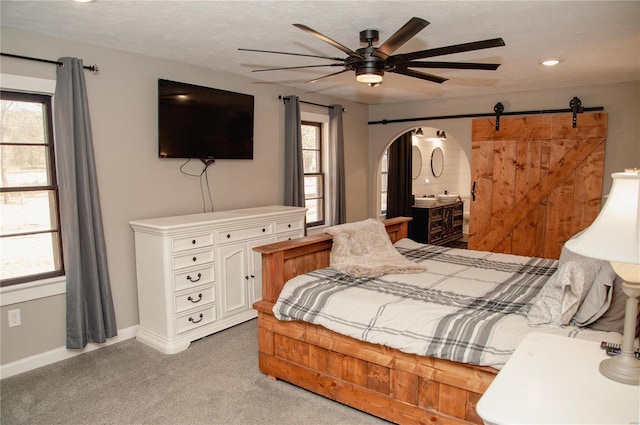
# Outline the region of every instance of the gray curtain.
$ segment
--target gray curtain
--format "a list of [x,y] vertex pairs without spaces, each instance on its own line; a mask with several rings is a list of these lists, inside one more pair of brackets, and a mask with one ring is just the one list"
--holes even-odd
[[342,117],[343,109],[341,105],[330,105],[329,110],[329,173],[331,181],[330,193],[332,194],[330,208],[331,217],[333,225],[345,223],[346,219],[345,180],[343,122]]
[[304,182],[304,170],[302,148],[301,117],[299,103],[299,98],[296,96],[284,96],[285,110],[285,201],[285,205],[303,207],[305,206]]
[[58,67],[54,104],[54,120],[56,163],[59,184],[60,212],[66,282],[67,348],[76,349],[82,348],[89,342],[103,343],[108,338],[117,335],[117,330],[110,286],[93,148],[92,136],[82,60],[74,58],[61,58],[62,65]]
[[386,217],[391,218],[401,216],[412,217],[412,180],[411,176],[412,160],[412,132],[407,132],[395,140],[389,148],[388,167],[387,211]]

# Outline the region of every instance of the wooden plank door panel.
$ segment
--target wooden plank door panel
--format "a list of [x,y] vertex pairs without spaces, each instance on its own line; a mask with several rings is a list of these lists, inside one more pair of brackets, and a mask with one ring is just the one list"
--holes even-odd
[[604,161],[604,146],[607,128],[607,113],[580,114],[577,128],[572,128],[572,115],[501,117],[500,130],[495,132],[495,119],[474,119],[472,126],[472,184],[475,188],[470,207],[470,223],[469,248],[474,249],[558,259],[563,243],[573,235],[590,224],[597,215],[600,209]]

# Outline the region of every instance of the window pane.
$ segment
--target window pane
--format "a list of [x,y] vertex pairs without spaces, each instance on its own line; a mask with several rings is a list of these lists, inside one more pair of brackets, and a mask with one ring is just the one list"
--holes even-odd
[[310,176],[304,176],[305,190],[305,199],[317,198],[322,197],[323,190],[322,189],[322,175]]
[[323,207],[323,203],[321,199],[306,199],[305,202],[305,206],[307,207],[306,220],[308,224],[322,221],[323,219],[322,215]]
[[32,143],[45,144],[45,127],[44,123],[45,111],[45,105],[38,102],[30,102],[2,99],[0,103],[0,118],[2,126],[2,130],[0,142],[5,143]]
[[41,186],[50,184],[50,179],[47,170],[48,154],[47,147],[43,145],[37,146],[28,146],[20,145],[10,146],[4,145],[0,147],[0,183],[1,187],[14,187]]
[[385,192],[381,194],[381,212],[382,214],[386,214],[387,208],[387,193]]
[[304,123],[301,127],[302,131],[302,145],[303,149],[311,149],[320,150],[320,126],[304,125]]
[[303,155],[304,173],[320,173],[320,151],[310,150],[303,151]]
[[28,192],[18,192],[4,193],[0,194],[0,234],[4,235],[11,234],[53,230],[57,229],[56,215],[57,216],[55,207],[56,203],[55,194],[53,191],[30,191]]
[[381,172],[385,173],[388,172],[388,150],[387,152],[386,150],[381,159]]
[[57,233],[46,233],[42,234],[0,238],[0,250],[2,254],[0,262],[0,279],[7,279],[43,273],[52,272],[60,269],[59,253],[56,251],[59,245]]

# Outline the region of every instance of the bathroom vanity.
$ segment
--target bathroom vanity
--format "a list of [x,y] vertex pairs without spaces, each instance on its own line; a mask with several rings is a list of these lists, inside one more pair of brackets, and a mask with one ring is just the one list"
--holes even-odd
[[417,242],[440,245],[463,238],[463,203],[460,199],[456,201],[444,203],[439,201],[434,202],[433,206],[420,206],[414,205],[412,208],[412,214],[413,220],[410,224],[409,231],[409,237]]

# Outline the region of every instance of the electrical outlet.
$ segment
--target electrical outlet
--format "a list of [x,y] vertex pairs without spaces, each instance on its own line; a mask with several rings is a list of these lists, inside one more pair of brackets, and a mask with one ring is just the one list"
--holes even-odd
[[8,313],[8,326],[11,327],[20,326],[21,324],[21,313],[20,309],[15,309],[13,310],[9,310]]

